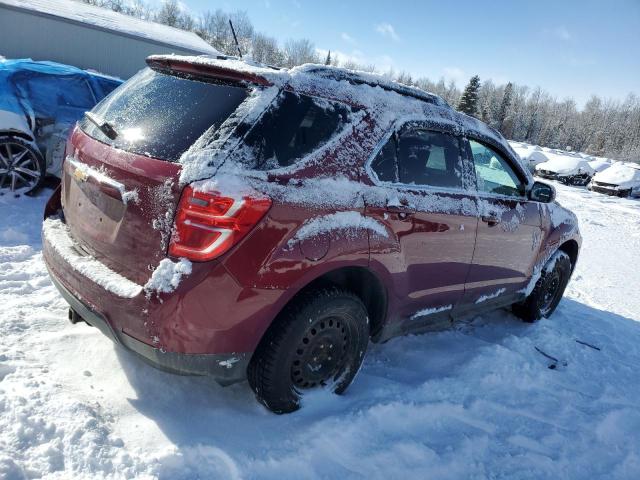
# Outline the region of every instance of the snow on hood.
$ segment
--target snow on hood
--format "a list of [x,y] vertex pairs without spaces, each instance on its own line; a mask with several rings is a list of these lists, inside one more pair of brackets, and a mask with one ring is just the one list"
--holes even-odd
[[640,185],[640,165],[625,163],[615,163],[609,168],[596,174],[593,180],[597,182],[609,183],[623,187],[630,187]]
[[544,155],[549,159],[545,162],[539,163],[536,167],[537,170],[546,170],[560,174],[571,174],[580,172],[585,173],[592,174],[596,171],[591,167],[587,161],[580,157],[563,155],[549,152],[545,152]]

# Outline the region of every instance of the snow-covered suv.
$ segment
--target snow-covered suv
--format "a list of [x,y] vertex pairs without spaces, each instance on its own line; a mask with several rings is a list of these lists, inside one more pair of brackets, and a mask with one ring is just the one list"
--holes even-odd
[[456,318],[508,305],[527,322],[549,316],[557,306],[577,260],[581,241],[575,216],[554,202],[554,188],[533,180],[501,135],[477,120],[456,112],[437,96],[375,76],[316,64],[280,71],[230,59],[162,56],[148,58],[149,66],[94,108],[73,132],[68,143],[62,183],[47,205],[43,230],[44,257],[54,283],[71,306],[71,321],[84,320],[159,368],[182,374],[211,375],[224,385],[247,378],[258,399],[274,412],[294,411],[306,390],[323,387],[342,393],[356,376],[370,341],[382,341],[406,332],[421,332],[446,327]]

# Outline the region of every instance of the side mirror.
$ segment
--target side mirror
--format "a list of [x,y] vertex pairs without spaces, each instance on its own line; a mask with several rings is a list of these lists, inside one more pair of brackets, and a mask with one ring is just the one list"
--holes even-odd
[[540,182],[536,181],[531,188],[528,196],[530,200],[543,203],[550,203],[555,200],[556,194],[554,187],[550,185]]

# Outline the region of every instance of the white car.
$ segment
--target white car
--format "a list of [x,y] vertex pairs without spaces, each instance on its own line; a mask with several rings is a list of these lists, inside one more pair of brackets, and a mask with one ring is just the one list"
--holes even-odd
[[535,168],[535,175],[547,179],[557,180],[569,185],[583,186],[588,184],[596,171],[590,166],[589,162],[579,156],[562,155],[550,152],[543,152],[548,160],[544,162],[537,164]]
[[603,158],[597,157],[589,161],[589,165],[597,172],[595,173],[601,172],[605,170],[610,167],[611,167],[612,163],[610,160]]
[[596,174],[588,187],[591,190],[600,193],[622,197],[635,196],[640,196],[640,164],[624,162],[619,162],[614,164],[609,168]]

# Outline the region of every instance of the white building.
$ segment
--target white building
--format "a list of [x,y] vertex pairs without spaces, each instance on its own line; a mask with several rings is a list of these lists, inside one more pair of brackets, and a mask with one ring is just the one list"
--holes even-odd
[[194,33],[160,24],[142,20],[72,0],[0,0],[0,55],[9,58],[31,58],[35,60],[49,60],[97,71],[126,79],[145,66],[145,59],[148,55],[170,53],[195,55],[204,54],[217,55],[217,51]]

